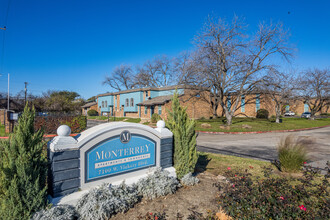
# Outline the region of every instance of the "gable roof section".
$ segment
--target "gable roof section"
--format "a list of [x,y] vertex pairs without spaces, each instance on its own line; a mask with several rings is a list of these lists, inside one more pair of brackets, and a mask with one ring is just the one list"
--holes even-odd
[[172,99],[173,95],[167,95],[165,96],[161,96],[155,97],[151,99],[146,100],[141,103],[136,104],[138,105],[141,106],[148,106],[159,105],[164,104],[168,102]]
[[87,108],[97,104],[96,102],[91,102],[87,103],[84,105],[80,107],[84,108]]

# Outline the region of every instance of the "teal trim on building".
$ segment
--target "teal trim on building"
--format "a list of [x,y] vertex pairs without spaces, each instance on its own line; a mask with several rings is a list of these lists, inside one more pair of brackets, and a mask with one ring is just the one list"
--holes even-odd
[[241,112],[245,112],[245,97],[244,94],[241,98]]
[[98,104],[99,108],[101,105],[100,111],[101,109],[101,113],[104,112],[110,112],[110,106],[113,106],[113,96],[111,95],[112,96],[107,96],[99,97],[98,100]]
[[[173,90],[156,91],[152,90],[150,92],[150,97],[152,98],[156,97],[161,96],[173,95],[175,91],[175,89],[171,89]],[[178,94],[182,94],[184,93],[184,89],[177,89],[178,93]]]
[[256,94],[256,110],[257,112],[260,108],[260,94]]
[[227,98],[227,107],[229,111],[231,108],[231,97],[230,94]]
[[138,112],[138,109],[137,104],[143,102],[143,91],[138,91],[136,92],[120,94],[120,105],[123,106],[124,104],[124,112]]
[[158,114],[161,115],[162,113],[162,106],[160,105],[158,105]]
[[304,104],[304,112],[309,112],[309,108],[308,104]]

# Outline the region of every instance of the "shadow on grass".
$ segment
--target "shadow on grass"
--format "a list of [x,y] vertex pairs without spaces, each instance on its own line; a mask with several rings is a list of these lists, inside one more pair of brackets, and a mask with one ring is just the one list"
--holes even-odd
[[208,155],[202,155],[200,153],[195,167],[195,172],[204,172],[206,170],[207,166],[211,159],[206,156]]

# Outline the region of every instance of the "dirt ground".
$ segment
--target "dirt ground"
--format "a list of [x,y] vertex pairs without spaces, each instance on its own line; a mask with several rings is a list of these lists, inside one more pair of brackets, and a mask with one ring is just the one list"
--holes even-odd
[[[217,188],[213,184],[219,181],[219,178],[207,172],[203,172],[197,176],[200,181],[197,185],[188,187],[182,187],[174,194],[152,200],[143,200],[134,207],[127,212],[123,214],[118,214],[110,219],[113,220],[121,220],[146,219],[144,218],[139,218],[139,216],[146,216],[147,213],[161,213],[166,212],[167,218],[165,218],[170,220],[183,219],[187,219],[190,214],[194,211],[199,213],[203,213],[206,218],[208,211],[214,212],[218,212],[219,208],[216,198],[219,192]],[[178,215],[182,217],[178,219]]]

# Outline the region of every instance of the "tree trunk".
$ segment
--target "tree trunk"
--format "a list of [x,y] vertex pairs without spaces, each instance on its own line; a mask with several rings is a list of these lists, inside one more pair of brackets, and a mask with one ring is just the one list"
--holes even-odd
[[280,123],[281,110],[280,106],[276,105],[275,107],[276,119],[276,123]]
[[232,113],[231,115],[228,111],[228,113],[226,112],[227,126],[230,126],[232,123],[232,116],[233,118]]
[[213,103],[212,107],[213,113],[213,117],[215,120],[218,116],[217,113],[218,105]]

